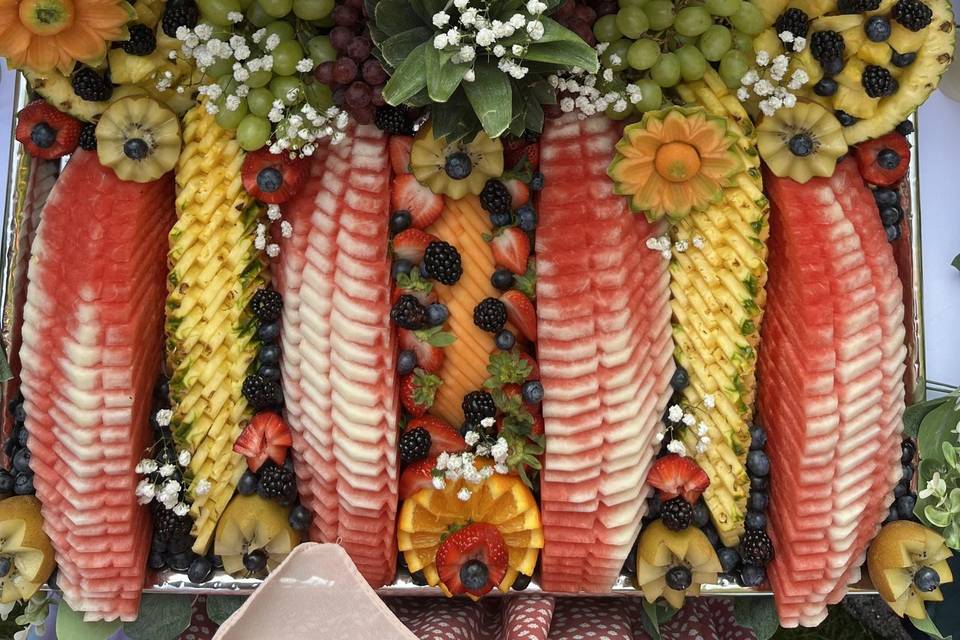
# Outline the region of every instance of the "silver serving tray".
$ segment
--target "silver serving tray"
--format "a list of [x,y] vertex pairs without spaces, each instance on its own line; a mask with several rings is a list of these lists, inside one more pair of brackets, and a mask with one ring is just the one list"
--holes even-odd
[[[900,250],[909,252],[910,273],[901,273],[905,290],[911,294],[907,300],[909,380],[908,397],[921,400],[927,390],[942,392],[952,388],[945,384],[926,380],[923,321],[923,279],[922,275],[918,137],[916,132],[908,137],[911,143],[911,162],[907,188],[910,201],[908,220],[910,246]],[[0,284],[0,332],[5,344],[9,344],[9,302],[11,293],[12,271],[17,249],[14,240],[17,222],[15,218],[16,204],[17,169],[23,153],[22,148],[12,139],[16,124],[15,119],[9,124],[12,149],[4,183],[5,196],[0,239]],[[221,571],[216,572],[210,580],[202,584],[193,584],[185,573],[167,570],[149,575],[143,592],[203,595],[230,595],[245,596],[251,594],[261,583],[260,579],[234,578]],[[536,575],[528,588],[522,592],[510,591],[510,595],[595,596],[641,596],[641,591],[635,587],[631,577],[621,575],[609,594],[598,594],[546,592],[540,588]],[[440,588],[417,586],[405,571],[400,570],[393,584],[377,589],[381,596],[441,597]],[[745,588],[727,580],[715,584],[703,585],[700,593],[705,596],[744,597],[773,595],[771,591]],[[27,103],[29,87],[21,75],[15,74],[15,112]],[[867,581],[850,587],[849,593],[853,595],[872,595],[877,593]],[[489,596],[496,597],[506,595],[495,589]],[[910,119],[917,128],[917,117],[914,113]]]

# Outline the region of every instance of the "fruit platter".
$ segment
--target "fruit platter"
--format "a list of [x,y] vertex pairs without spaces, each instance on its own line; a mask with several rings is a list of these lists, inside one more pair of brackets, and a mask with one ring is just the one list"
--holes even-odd
[[52,588],[87,621],[136,620],[143,591],[250,593],[302,542],[338,543],[370,586],[386,594],[479,598],[508,593],[626,594],[680,608],[687,596],[772,593],[781,626],[816,626],[847,593],[879,593],[896,614],[920,621],[952,576],[947,561],[960,545],[960,494],[956,432],[933,442],[917,415],[949,420],[955,405],[923,402],[915,111],[936,88],[954,53],[954,17],[946,0],[0,0],[0,55],[20,76],[6,222],[2,333],[11,375],[4,384],[0,484],[0,600],[7,604]]

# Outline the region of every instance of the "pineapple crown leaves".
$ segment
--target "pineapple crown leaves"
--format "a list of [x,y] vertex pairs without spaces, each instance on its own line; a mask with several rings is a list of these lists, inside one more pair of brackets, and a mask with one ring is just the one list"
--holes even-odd
[[[518,351],[515,349],[508,352],[500,352],[492,354],[489,359],[487,369],[490,376],[484,383],[484,387],[493,390],[499,390],[504,384],[522,384],[532,371],[532,366],[529,361],[521,357]],[[496,394],[493,395],[496,403]]]
[[427,294],[431,293],[433,286],[432,282],[421,277],[418,269],[413,269],[408,273],[399,273],[396,279],[397,286],[405,291],[419,293]]
[[443,381],[440,377],[431,373],[427,373],[424,369],[416,368],[413,374],[413,383],[414,387],[413,400],[418,406],[425,407],[430,407],[434,404],[436,393]]
[[444,332],[440,326],[418,330],[414,332],[417,339],[422,342],[435,347],[446,347],[452,345],[456,340],[456,336],[448,332]]
[[[391,76],[383,91],[385,101],[393,105],[430,106],[435,135],[450,142],[471,137],[482,129],[494,139],[507,131],[519,135],[525,130],[541,132],[544,118],[542,104],[556,104],[556,91],[547,80],[548,75],[576,67],[594,73],[600,64],[594,49],[575,34],[545,15],[560,5],[560,0],[546,0],[535,4],[519,0],[366,0],[367,13],[372,17],[370,31],[378,57]],[[530,13],[530,4],[539,5],[539,13]]]

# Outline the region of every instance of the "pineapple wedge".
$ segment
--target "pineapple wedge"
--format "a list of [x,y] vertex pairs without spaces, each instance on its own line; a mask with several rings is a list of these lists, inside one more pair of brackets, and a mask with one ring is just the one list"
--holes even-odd
[[[695,409],[698,425],[684,429],[681,436],[689,452],[697,452],[699,423],[705,424],[710,443],[702,453],[692,453],[712,481],[704,496],[721,540],[728,546],[736,545],[742,532],[749,486],[745,463],[749,447],[756,382],[755,368],[765,297],[767,240],[769,205],[763,194],[755,131],[746,111],[716,73],[709,69],[703,80],[677,87],[684,102],[702,106],[712,115],[725,117],[738,137],[746,171],[736,177],[736,185],[725,189],[723,200],[704,211],[693,213],[679,221],[673,229],[674,250],[670,269],[674,336],[677,361],[688,371],[690,383],[683,393],[685,402]],[[716,407],[710,408],[704,398],[712,395]],[[686,241],[687,249],[679,251],[676,241]]]
[[[166,307],[167,359],[171,374],[170,391],[174,414],[171,425],[178,448],[191,452],[189,471],[195,553],[205,554],[218,521],[246,467],[244,458],[231,450],[251,414],[241,390],[243,381],[257,354],[256,323],[247,306],[254,293],[268,282],[266,257],[254,247],[255,230],[262,212],[243,189],[240,171],[245,156],[231,133],[219,126],[201,103],[186,113],[183,124],[183,148],[176,167],[178,220],[170,233],[168,296]],[[201,480],[209,483],[209,491],[197,492]]]

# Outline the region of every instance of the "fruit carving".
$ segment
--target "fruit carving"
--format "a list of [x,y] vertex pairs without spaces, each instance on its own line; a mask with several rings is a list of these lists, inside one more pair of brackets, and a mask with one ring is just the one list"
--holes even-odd
[[40,502],[32,496],[16,496],[0,501],[0,603],[7,604],[20,600],[29,600],[47,580],[55,568],[54,550],[43,528]]
[[97,154],[101,163],[112,168],[122,180],[145,182],[156,179],[172,169],[177,162],[182,144],[179,122],[175,113],[151,98],[145,97],[131,97],[114,102],[102,114],[96,128]]
[[242,170],[243,187],[251,196],[267,204],[281,204],[293,197],[306,179],[309,169],[309,163],[303,159],[291,158],[285,154],[273,154],[266,147],[245,155]]
[[286,556],[300,542],[300,536],[288,523],[290,509],[256,495],[246,496],[239,495],[233,498],[219,519],[213,546],[214,553],[222,558],[224,570],[234,577],[263,577],[281,563]]
[[893,132],[882,137],[859,144],[854,150],[860,172],[867,183],[881,187],[896,187],[906,175],[909,167],[910,153],[910,146],[905,137],[899,133]]
[[636,580],[647,601],[652,603],[662,596],[673,607],[682,608],[686,596],[699,596],[701,584],[716,583],[717,575],[722,569],[716,553],[706,536],[699,529],[691,527],[678,531],[670,530],[662,521],[658,520],[646,526],[641,533],[638,543]]
[[243,430],[233,445],[233,451],[242,455],[246,458],[249,469],[254,472],[258,471],[268,459],[277,465],[283,465],[292,442],[289,428],[280,416],[271,412],[262,412],[255,415]]
[[173,406],[173,432],[179,448],[191,452],[190,470],[195,484],[202,479],[211,484],[209,492],[192,496],[191,514],[194,519],[195,553],[206,553],[217,523],[247,465],[240,454],[231,451],[252,411],[241,389],[248,369],[257,355],[256,326],[248,303],[267,278],[265,256],[254,245],[254,232],[262,211],[243,190],[241,171],[244,155],[230,132],[221,128],[201,104],[188,112],[184,119],[183,148],[176,165],[178,220],[170,235],[167,317],[167,357],[171,372],[170,393]]
[[833,174],[837,160],[847,152],[847,145],[840,123],[834,115],[819,104],[811,102],[802,102],[790,109],[780,109],[772,116],[762,118],[757,128],[757,149],[769,169],[778,177],[788,177],[801,184],[813,177],[828,177]]
[[15,136],[31,156],[43,159],[55,159],[71,153],[77,146],[80,137],[81,123],[71,116],[56,109],[40,99],[29,104],[19,113]]
[[426,126],[417,135],[411,150],[410,162],[413,175],[433,192],[458,200],[469,194],[479,195],[487,180],[501,176],[504,167],[502,145],[499,139],[491,139],[485,132],[479,132],[470,142],[462,141],[450,143],[434,138],[433,126]]
[[668,501],[680,497],[690,504],[695,504],[710,483],[710,479],[704,472],[692,459],[674,454],[669,454],[657,459],[647,477],[647,483],[657,490],[661,501]]
[[508,550],[503,537],[496,526],[486,523],[473,523],[455,531],[444,539],[437,551],[436,563],[442,589],[454,596],[466,594],[474,598],[484,595],[502,583],[506,575],[508,560]]

